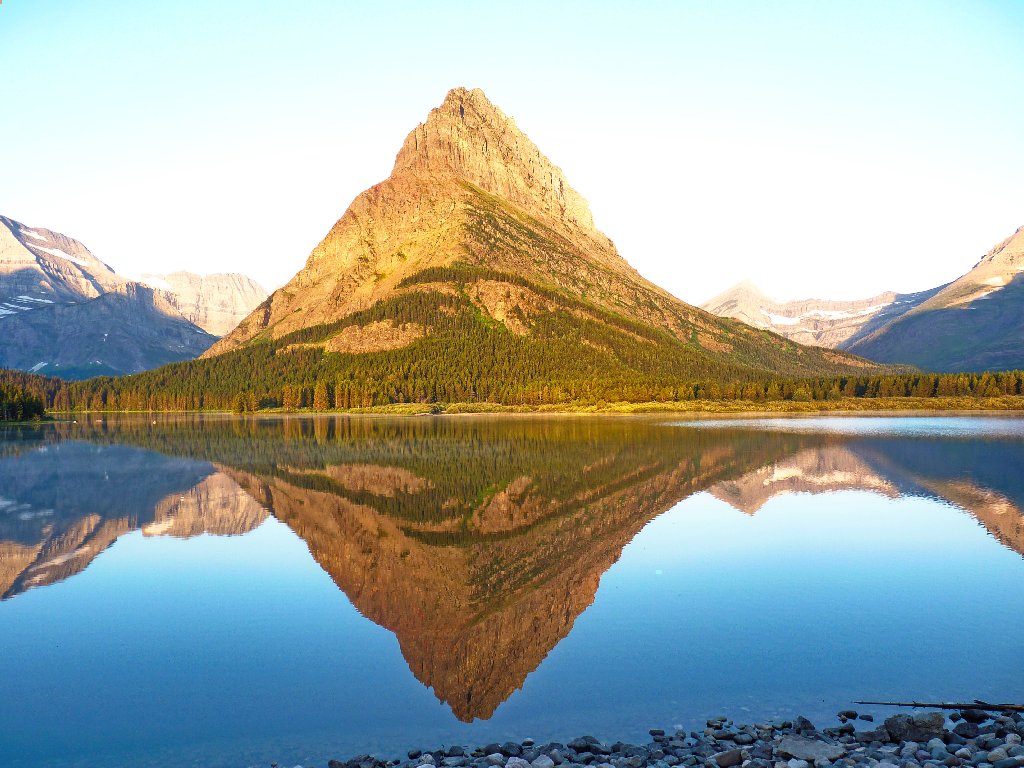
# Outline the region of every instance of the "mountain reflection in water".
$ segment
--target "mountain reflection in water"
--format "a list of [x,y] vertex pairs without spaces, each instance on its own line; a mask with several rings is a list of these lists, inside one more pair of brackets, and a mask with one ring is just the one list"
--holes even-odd
[[618,560],[623,549],[649,521],[696,492],[705,491],[750,515],[780,494],[862,490],[889,497],[924,496],[944,500],[971,515],[1005,546],[1024,555],[1024,482],[1014,468],[1024,465],[1021,441],[782,432],[739,427],[709,430],[672,426],[663,419],[567,418],[428,418],[406,419],[327,417],[240,420],[194,416],[151,422],[127,418],[20,430],[17,443],[0,437],[0,591],[5,599],[77,574],[120,535],[137,530],[148,536],[231,535],[253,530],[271,513],[305,541],[313,557],[364,616],[394,633],[412,673],[462,720],[488,719],[571,630],[577,617],[593,602],[602,574]]

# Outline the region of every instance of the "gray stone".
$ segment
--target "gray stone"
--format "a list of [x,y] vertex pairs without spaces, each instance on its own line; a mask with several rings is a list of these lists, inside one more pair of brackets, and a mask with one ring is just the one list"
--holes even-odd
[[486,756],[486,763],[493,766],[503,766],[507,758],[499,752],[494,752]]
[[775,752],[789,757],[808,761],[825,760],[834,761],[847,756],[847,750],[838,745],[830,744],[826,742],[797,735],[790,734],[783,737],[775,748]]
[[1015,768],[1021,765],[1018,758],[1013,757],[1009,757],[1004,759],[993,762],[993,768]]
[[966,708],[960,711],[963,719],[969,722],[979,724],[991,718],[991,715],[983,710],[971,708]]
[[977,724],[965,721],[962,721],[957,723],[952,732],[966,739],[977,738],[980,732],[980,728]]
[[894,742],[907,741],[925,742],[936,737],[941,737],[944,729],[945,721],[944,715],[939,712],[930,712],[926,713],[919,713],[912,716],[904,714],[893,715],[885,720],[885,728]]
[[432,754],[428,753],[422,755],[419,759],[419,765],[435,765],[436,763],[435,759]]
[[734,736],[734,742],[738,745],[744,746],[747,745],[751,745],[756,741],[755,737],[750,734],[746,733],[739,733]]
[[739,749],[731,749],[713,756],[712,760],[721,768],[733,768],[740,765],[743,761],[743,751]]
[[510,756],[505,764],[506,768],[530,768],[530,763],[516,756]]
[[994,764],[1001,760],[1007,759],[1008,755],[1007,750],[1003,747],[998,747],[990,750],[987,757],[987,761]]
[[786,764],[789,768],[809,768],[809,762],[805,760],[801,759],[794,759],[789,760]]
[[535,758],[531,763],[532,768],[554,768],[555,762],[547,755],[542,754]]
[[857,741],[863,744],[869,744],[873,742],[884,742],[888,741],[890,737],[888,731],[883,727],[868,731],[855,732],[855,737]]
[[898,752],[901,757],[909,757],[916,754],[919,748],[919,744],[915,741],[910,740],[905,742]]
[[793,723],[793,729],[798,732],[811,731],[815,731],[816,729],[813,723],[803,716],[798,716]]

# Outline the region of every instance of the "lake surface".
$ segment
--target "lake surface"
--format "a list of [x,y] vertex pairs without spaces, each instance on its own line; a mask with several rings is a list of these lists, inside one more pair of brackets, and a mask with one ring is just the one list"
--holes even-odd
[[856,698],[1024,701],[1024,420],[1009,418],[858,418],[731,420],[593,417],[243,418],[193,416],[107,419],[0,430],[0,762],[5,766],[179,766],[318,765],[366,751],[392,758],[413,747],[527,738],[565,739],[584,734],[640,741],[649,727],[697,726],[718,713],[748,722],[804,714],[825,727]]

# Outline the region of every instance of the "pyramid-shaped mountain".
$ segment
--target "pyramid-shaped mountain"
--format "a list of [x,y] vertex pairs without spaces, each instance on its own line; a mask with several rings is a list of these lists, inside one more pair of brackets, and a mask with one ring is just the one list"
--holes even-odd
[[[802,375],[866,369],[867,363],[845,353],[809,348],[687,305],[640,276],[619,254],[611,240],[595,227],[588,205],[563,174],[481,91],[457,88],[405,139],[390,178],[360,194],[308,259],[304,268],[204,355],[208,358],[251,350],[235,359],[253,361],[252,349],[262,350],[261,375],[294,378],[295,370],[348,379],[419,381],[418,395],[446,399],[478,396],[499,378],[512,388],[550,386],[563,395],[580,394],[580,381],[603,382],[621,391],[628,382],[662,383],[769,372]],[[457,388],[437,390],[433,384],[456,369],[462,374]]]

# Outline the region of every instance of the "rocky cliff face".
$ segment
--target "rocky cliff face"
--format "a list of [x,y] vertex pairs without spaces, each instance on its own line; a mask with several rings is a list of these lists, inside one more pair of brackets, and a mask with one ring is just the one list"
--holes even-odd
[[247,276],[235,273],[222,273],[203,275],[187,272],[176,272],[167,274],[145,274],[140,277],[140,281],[162,292],[166,300],[184,317],[211,335],[221,337],[230,332],[267,297],[267,292],[257,283]]
[[[621,335],[624,322],[642,326],[625,334],[661,350],[662,359],[685,359],[687,367],[729,365],[807,372],[864,366],[863,362],[843,355],[806,350],[783,340],[768,340],[750,328],[722,320],[682,302],[640,276],[596,227],[586,202],[551,161],[481,91],[456,88],[404,141],[390,178],[360,194],[309,257],[305,267],[205,355],[217,356],[259,339],[276,340],[298,330],[331,325],[384,302],[424,301],[423,296],[451,298],[435,322],[421,323],[424,332],[408,336],[406,346],[430,338],[463,303],[490,325],[533,339],[552,315],[575,326],[560,335],[582,333],[581,355],[609,350],[609,343],[596,338],[599,327]],[[329,353],[334,332],[327,328],[324,341],[311,344]],[[379,349],[359,349],[364,354],[396,348],[390,344]]]
[[481,90],[457,88],[450,92],[443,103],[431,112],[428,118],[408,135],[396,159],[392,176],[411,175],[454,175],[489,193],[511,202],[523,209],[541,215],[571,238],[581,234],[595,239],[608,250],[612,247],[610,241],[596,229],[587,202],[569,183],[562,172],[517,127],[513,121],[487,99]]
[[42,305],[91,299],[122,286],[125,281],[117,276],[110,267],[98,259],[81,243],[60,233],[38,227],[33,228],[0,215],[0,318],[20,312],[37,309]]

